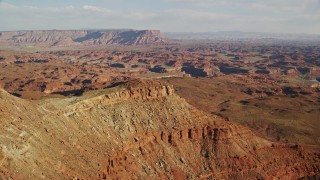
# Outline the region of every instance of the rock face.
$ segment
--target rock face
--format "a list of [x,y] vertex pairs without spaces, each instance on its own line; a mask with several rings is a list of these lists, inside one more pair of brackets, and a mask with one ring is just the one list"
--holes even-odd
[[166,40],[159,30],[45,30],[41,31],[27,31],[5,32],[0,32],[0,42],[5,43],[24,44],[28,43],[29,44],[41,45],[60,46],[88,45],[107,45],[111,44],[130,45],[135,45],[158,44],[165,43]]
[[51,99],[39,101],[26,101],[10,95],[4,91],[0,90],[0,122],[1,126],[0,135],[0,177],[18,179],[70,179],[74,178],[87,179],[198,179],[214,178],[223,179],[270,179],[274,178],[287,179],[295,179],[305,177],[315,177],[320,171],[319,149],[304,148],[298,145],[275,144],[257,136],[247,128],[231,123],[219,118],[213,118],[189,105],[186,101],[174,93],[173,87],[158,81],[150,81],[145,80],[130,82],[104,91],[88,92],[81,97],[61,99]]

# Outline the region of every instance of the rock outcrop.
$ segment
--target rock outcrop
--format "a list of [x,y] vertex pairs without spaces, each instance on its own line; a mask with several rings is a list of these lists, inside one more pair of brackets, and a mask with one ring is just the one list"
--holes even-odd
[[164,43],[167,41],[164,37],[159,30],[44,30],[40,31],[27,31],[5,32],[0,32],[0,42],[4,43],[23,44],[27,44],[57,46],[63,46],[86,45],[107,45],[111,44],[128,45],[135,45],[158,44]]
[[[173,87],[164,83],[156,81],[143,80],[130,82],[107,90],[89,92],[80,97],[61,99],[50,99],[39,101],[28,101],[19,99],[1,91],[0,108],[0,126],[0,177],[6,178],[23,179],[115,179],[204,179],[208,178],[227,179],[270,179],[274,178],[291,179],[315,176],[320,173],[320,166],[319,149],[312,149],[298,145],[276,144],[257,136],[247,128],[233,124],[222,119],[212,117],[196,109],[174,93]],[[23,112],[9,114],[16,111],[23,104]]]

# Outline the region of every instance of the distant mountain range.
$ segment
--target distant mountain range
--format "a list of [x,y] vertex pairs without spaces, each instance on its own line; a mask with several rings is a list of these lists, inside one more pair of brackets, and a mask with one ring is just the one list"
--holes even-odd
[[0,32],[0,43],[7,44],[28,44],[50,46],[63,46],[86,45],[108,45],[112,44],[127,45],[136,45],[157,44],[161,44],[167,41],[164,37],[159,30],[37,30],[33,31],[12,31]]
[[173,39],[259,39],[266,38],[285,39],[291,39],[316,40],[320,41],[320,34],[306,34],[284,33],[279,33],[257,32],[251,32],[229,31],[220,31],[218,32],[199,32],[195,33],[189,32],[168,32],[164,33],[168,38]]

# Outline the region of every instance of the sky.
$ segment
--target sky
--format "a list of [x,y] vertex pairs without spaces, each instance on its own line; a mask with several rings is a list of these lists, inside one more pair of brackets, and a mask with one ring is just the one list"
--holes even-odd
[[89,0],[0,0],[0,31],[29,30],[71,29],[117,29],[121,28],[130,29],[158,29],[164,32],[205,32],[228,31],[259,32],[305,33],[312,34],[320,34],[320,0]]

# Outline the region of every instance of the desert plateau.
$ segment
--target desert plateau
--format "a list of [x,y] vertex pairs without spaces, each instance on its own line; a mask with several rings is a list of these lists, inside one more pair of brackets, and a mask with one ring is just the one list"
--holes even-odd
[[67,2],[37,1],[27,2],[0,0],[0,180],[69,179],[73,180],[106,179],[220,180],[283,179],[320,180],[320,27],[312,21],[318,21],[320,3],[312,0],[267,2],[203,1],[180,0],[176,1],[159,1],[153,6],[142,0],[131,2],[120,1],[114,2],[91,1],[95,6],[72,0]]

